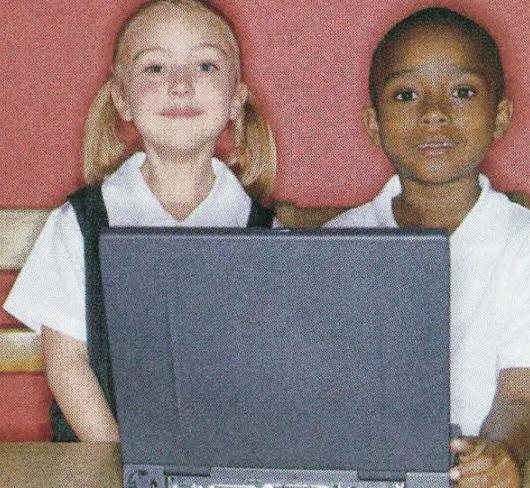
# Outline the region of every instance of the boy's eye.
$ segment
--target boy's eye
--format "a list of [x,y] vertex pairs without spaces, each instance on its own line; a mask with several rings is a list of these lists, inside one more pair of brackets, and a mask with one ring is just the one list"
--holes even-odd
[[163,72],[163,66],[164,65],[155,63],[147,66],[144,70],[145,72],[153,74],[159,74]]
[[208,62],[202,62],[204,63],[199,63],[197,66],[197,71],[201,73],[209,73],[219,68],[214,63]]
[[414,101],[418,99],[418,94],[415,92],[411,90],[402,90],[395,94],[394,98],[398,101],[403,102]]
[[468,99],[473,97],[476,93],[472,88],[468,87],[460,87],[455,89],[454,89],[452,93],[452,96],[456,98],[461,98]]

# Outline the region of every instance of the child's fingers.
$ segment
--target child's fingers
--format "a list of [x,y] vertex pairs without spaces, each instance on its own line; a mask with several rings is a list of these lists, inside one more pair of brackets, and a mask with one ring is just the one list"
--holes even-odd
[[488,475],[487,473],[482,473],[477,475],[464,478],[458,480],[457,484],[457,488],[490,488],[493,486],[497,485]]
[[491,456],[487,455],[481,455],[476,458],[472,460],[466,462],[462,462],[456,467],[451,469],[451,471],[456,470],[458,471],[458,478],[462,478],[470,476],[475,476],[481,473],[487,472],[491,470],[495,467],[495,461]]
[[480,439],[468,437],[463,437],[461,438],[453,439],[450,444],[451,451],[459,455],[461,461],[465,462],[476,458],[482,454],[486,447],[486,443]]
[[[510,455],[500,444],[489,441],[485,439],[478,439],[464,445],[455,446],[455,448],[463,448],[468,454],[462,457],[459,465],[452,468],[449,472],[449,478],[454,481],[458,481],[457,488],[490,488],[496,486],[500,487],[503,486],[510,488],[519,488],[519,470],[517,465]],[[474,449],[471,453],[466,449],[473,443]]]
[[453,481],[457,481],[457,488],[520,488],[520,479],[517,472],[487,472],[465,477]]

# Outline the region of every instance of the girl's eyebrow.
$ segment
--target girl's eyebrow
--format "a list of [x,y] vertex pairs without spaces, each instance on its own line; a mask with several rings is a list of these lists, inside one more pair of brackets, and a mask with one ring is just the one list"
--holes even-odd
[[223,56],[228,57],[229,55],[227,51],[224,48],[217,44],[214,44],[206,42],[200,44],[195,47],[194,46],[194,50],[200,50],[198,49],[208,48],[216,50],[220,52]]
[[134,61],[135,61],[140,57],[145,54],[149,52],[156,51],[158,51],[166,53],[167,51],[164,49],[160,47],[156,46],[152,47],[151,47],[143,49],[139,51],[134,55],[133,60]]
[[[216,44],[209,43],[205,42],[207,43],[202,43],[192,48],[194,50],[198,50],[207,48],[209,49],[213,49],[221,53],[223,56],[228,58],[229,56],[228,52],[222,47]],[[169,51],[159,46],[154,46],[152,47],[146,48],[139,51],[135,54],[133,58],[133,62],[143,55],[150,52],[156,51],[164,53],[168,53]]]

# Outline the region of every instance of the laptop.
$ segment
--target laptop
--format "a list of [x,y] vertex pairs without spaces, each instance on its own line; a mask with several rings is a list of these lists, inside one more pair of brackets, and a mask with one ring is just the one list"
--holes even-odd
[[356,229],[328,229],[316,231],[228,229],[122,228],[105,228],[100,238],[100,256],[120,433],[125,487],[232,488],[296,488],[447,487],[449,464],[449,248],[446,233],[432,230]]

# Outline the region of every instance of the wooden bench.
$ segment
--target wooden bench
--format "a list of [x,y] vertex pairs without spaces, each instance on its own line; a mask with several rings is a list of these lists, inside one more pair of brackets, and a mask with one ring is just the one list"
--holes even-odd
[[[51,436],[48,414],[48,407],[51,397],[45,378],[39,336],[25,328],[2,310],[0,314],[0,389],[3,393],[0,397],[0,409],[2,416],[0,423],[0,441],[10,441],[49,440]],[[46,209],[2,209],[0,214],[0,299],[2,304],[18,271],[22,266],[45,222],[50,211]],[[346,209],[337,207],[303,208],[298,207],[289,202],[276,202],[275,207],[278,218],[286,227],[302,229],[316,228]],[[529,197],[519,193],[511,193],[510,198],[523,205],[529,206]]]

